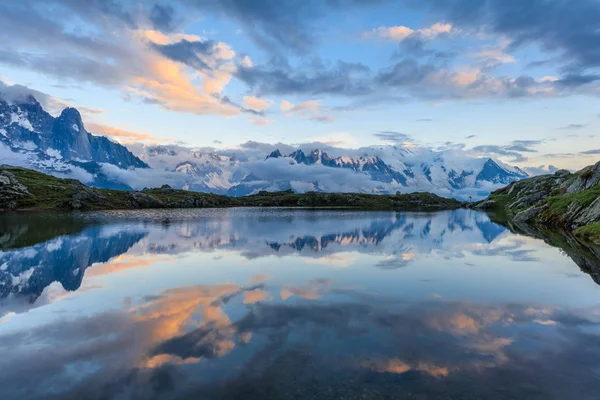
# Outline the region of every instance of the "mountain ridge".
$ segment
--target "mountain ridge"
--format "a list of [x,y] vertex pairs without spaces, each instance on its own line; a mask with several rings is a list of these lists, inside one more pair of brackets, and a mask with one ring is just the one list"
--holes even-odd
[[472,198],[480,199],[499,187],[527,177],[527,173],[517,167],[511,167],[490,158],[473,158],[463,153],[425,149],[414,150],[396,146],[371,146],[353,150],[315,144],[309,149],[304,146],[272,146],[270,150],[248,146],[235,150],[194,149],[177,146],[146,146],[134,144],[128,148],[103,136],[96,136],[86,131],[79,111],[71,107],[65,108],[57,118],[50,115],[32,95],[12,102],[2,98],[0,93],[0,153],[5,163],[22,166],[60,177],[71,177],[95,187],[125,190],[140,189],[159,180],[176,188],[232,196],[255,194],[261,191],[328,192],[350,192],[380,194],[419,192],[430,192],[463,200]]
[[140,191],[127,191],[91,188],[74,179],[61,179],[25,168],[0,165],[0,210],[83,210],[132,209],[161,208],[214,208],[237,207],[298,207],[321,208],[344,208],[362,210],[431,211],[461,208],[464,204],[456,200],[442,197],[429,193],[419,193],[388,195],[380,195],[349,193],[324,193],[310,192],[303,194],[297,194],[291,191],[275,192],[260,192],[255,195],[234,197],[175,189],[165,185],[159,188],[147,189]]
[[127,188],[127,186],[117,182],[112,182],[100,172],[100,163],[109,163],[121,168],[149,168],[149,166],[122,145],[114,142],[106,137],[93,135],[86,130],[79,111],[71,107],[64,108],[58,117],[54,117],[44,110],[39,102],[30,95],[18,102],[11,101],[0,94],[0,144],[8,148],[14,158],[20,158],[25,165],[46,172],[65,175],[76,172],[78,178],[83,178],[87,172],[89,181],[96,186],[105,186],[119,188]]

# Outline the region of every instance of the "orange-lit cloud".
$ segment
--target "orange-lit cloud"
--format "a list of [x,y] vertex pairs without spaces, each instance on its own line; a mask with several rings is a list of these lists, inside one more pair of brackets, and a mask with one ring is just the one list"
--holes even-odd
[[264,99],[259,98],[254,96],[244,96],[243,98],[244,106],[247,108],[257,111],[262,111],[266,110],[270,106],[272,102],[270,100]]
[[274,122],[274,120],[268,119],[261,117],[249,117],[248,120],[250,122],[254,125],[260,126],[264,126],[269,125]]
[[248,282],[252,284],[263,283],[271,279],[271,276],[267,274],[256,274],[249,278]]
[[291,116],[300,116],[306,119],[321,122],[329,122],[333,120],[332,116],[323,113],[321,100],[311,100],[296,104],[294,104],[287,100],[282,100],[280,104],[280,109],[284,115]]
[[254,291],[245,292],[244,295],[243,303],[246,304],[252,304],[269,300],[270,297],[268,292],[261,290],[252,290]]
[[449,368],[426,362],[419,362],[412,364],[407,363],[394,357],[393,359],[377,361],[365,364],[362,366],[383,373],[390,373],[401,374],[413,370],[423,372],[437,378],[447,377],[449,374]]
[[99,124],[89,123],[86,126],[86,130],[95,135],[101,135],[106,136],[123,143],[133,143],[138,142],[155,143],[172,141],[174,139],[168,138],[158,138],[148,133],[134,132]]
[[147,255],[142,257],[133,255],[123,254],[103,264],[96,264],[87,270],[86,271],[86,277],[101,276],[125,270],[146,267],[160,261],[173,261],[173,257],[168,257],[157,255]]
[[280,296],[282,300],[286,300],[292,296],[296,296],[305,299],[311,300],[315,300],[319,298],[323,295],[324,291],[327,287],[331,285],[332,281],[328,280],[316,280],[314,281],[310,281],[300,285],[287,285],[283,287],[280,291]]
[[[197,343],[199,347],[211,347],[214,356],[224,356],[233,350],[237,343],[247,344],[252,338],[251,332],[238,332],[221,306],[221,298],[244,293],[244,302],[248,304],[268,299],[268,293],[261,290],[252,290],[245,293],[243,288],[235,284],[221,284],[219,285],[202,285],[168,290],[159,297],[130,310],[133,319],[137,322],[145,325],[144,331],[147,335],[146,341],[155,345],[184,334],[191,328],[203,328],[207,330]],[[153,367],[166,363],[186,364],[198,362],[198,358],[190,358],[182,359],[176,356],[164,354],[158,354],[140,361],[140,366]],[[199,314],[201,321],[195,321]]]
[[192,70],[181,63],[168,59],[153,49],[151,45],[163,45],[175,43],[182,40],[186,40],[190,42],[201,42],[206,39],[196,35],[178,34],[166,35],[157,31],[147,30],[130,31],[140,57],[144,60],[144,68],[137,73],[134,73],[129,81],[126,89],[129,94],[138,97],[147,102],[156,104],[170,111],[183,112],[204,115],[236,116],[242,112],[238,107],[220,100],[220,93],[230,81],[236,68],[232,60],[236,53],[225,43],[217,43],[211,55],[198,55],[202,62],[208,66],[208,70]]
[[436,23],[428,27],[415,30],[405,26],[387,26],[379,27],[365,34],[365,37],[377,37],[388,40],[401,41],[411,36],[416,35],[427,40],[432,40],[443,34],[453,34],[461,32],[449,23]]

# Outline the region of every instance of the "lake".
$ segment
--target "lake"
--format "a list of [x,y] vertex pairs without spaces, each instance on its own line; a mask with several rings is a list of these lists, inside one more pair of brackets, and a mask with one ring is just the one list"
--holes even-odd
[[112,212],[62,215],[0,214],[0,399],[567,399],[599,399],[600,378],[600,291],[597,260],[585,252],[560,250],[538,239],[517,235],[490,221],[486,214],[468,210],[431,213],[364,212],[271,209],[222,209]]

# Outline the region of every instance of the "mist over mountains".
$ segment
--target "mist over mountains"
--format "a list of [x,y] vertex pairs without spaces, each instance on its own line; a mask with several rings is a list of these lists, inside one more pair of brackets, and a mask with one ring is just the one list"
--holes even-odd
[[80,114],[75,108],[65,108],[58,117],[51,116],[31,94],[17,96],[0,93],[0,158],[2,163],[23,166],[61,177],[72,177],[92,186],[125,189],[139,189],[167,184],[175,188],[239,196],[252,194],[262,190],[275,191],[291,189],[295,191],[386,193],[424,191],[465,199],[486,197],[492,190],[528,176],[522,169],[504,164],[491,158],[474,158],[459,150],[434,151],[428,148],[409,148],[402,146],[370,146],[357,149],[338,148],[321,143],[311,143],[292,146],[280,143],[275,145],[249,141],[235,149],[191,148],[175,145],[154,145],[133,144],[128,148],[102,136],[96,136],[86,130]]

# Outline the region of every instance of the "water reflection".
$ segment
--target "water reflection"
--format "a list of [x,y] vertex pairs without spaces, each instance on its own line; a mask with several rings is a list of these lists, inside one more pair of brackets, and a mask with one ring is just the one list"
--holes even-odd
[[[374,266],[385,269],[401,268],[413,262],[417,256],[439,251],[449,258],[462,256],[462,251],[469,248],[476,254],[506,254],[516,259],[527,260],[529,250],[520,250],[522,243],[516,242],[507,247],[477,248],[477,244],[489,244],[502,235],[506,229],[493,223],[483,214],[465,210],[431,214],[364,213],[264,212],[236,215],[236,211],[207,214],[201,219],[172,222],[165,218],[158,224],[132,222],[125,224],[112,222],[85,228],[89,221],[68,217],[67,232],[76,231],[73,235],[60,235],[32,246],[0,252],[0,299],[13,295],[26,297],[33,303],[52,282],[59,282],[64,289],[71,291],[79,288],[87,268],[94,263],[103,263],[134,248],[131,254],[141,255],[145,253],[174,255],[191,251],[205,251],[228,250],[237,252],[248,260],[273,255],[283,257],[291,254],[318,259],[327,262],[343,264],[348,260],[338,254],[352,251],[382,254],[382,259]],[[25,233],[36,232],[38,237],[44,238],[66,231],[55,227],[61,223],[39,224],[39,220],[28,215],[16,225],[14,214],[9,222],[5,219],[6,227],[17,225],[21,240],[33,240]],[[114,262],[111,268],[130,268],[150,261],[133,259],[129,264]],[[15,238],[7,242],[16,244]]]
[[[190,217],[169,213],[144,214],[125,220],[107,214],[100,225],[87,223],[79,232],[0,253],[3,316],[0,320],[0,398],[38,399],[169,399],[392,398],[492,398],[595,399],[600,369],[600,289],[566,257],[540,241],[516,235],[491,222],[484,214],[462,211],[428,214],[265,211],[260,210],[202,211]],[[59,285],[71,295],[49,300],[45,295]],[[23,298],[31,307],[15,306],[17,298]]]
[[70,291],[77,290],[80,286],[86,270],[92,264],[105,262],[128,251],[132,246],[146,236],[148,232],[132,231],[111,227],[89,227],[73,236],[61,236],[45,242],[22,249],[0,252],[0,298],[5,298],[11,295],[27,297],[32,303],[41,295],[44,289],[54,282],[60,282],[63,288]]

